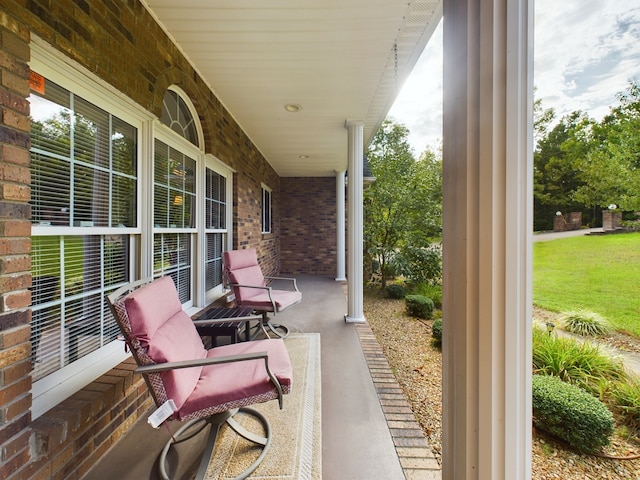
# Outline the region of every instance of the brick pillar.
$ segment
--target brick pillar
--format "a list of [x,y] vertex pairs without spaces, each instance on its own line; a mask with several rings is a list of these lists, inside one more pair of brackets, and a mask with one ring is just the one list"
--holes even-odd
[[29,104],[26,99],[29,93],[29,32],[25,25],[7,14],[0,16],[0,263],[0,478],[18,478],[20,469],[30,461],[30,451],[29,447],[31,394],[30,331],[30,252],[31,246],[30,201],[30,135]]

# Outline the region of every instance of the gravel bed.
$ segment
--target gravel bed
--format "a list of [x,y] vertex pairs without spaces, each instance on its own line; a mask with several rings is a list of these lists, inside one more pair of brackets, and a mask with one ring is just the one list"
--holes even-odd
[[[437,460],[441,463],[442,427],[442,360],[440,350],[431,344],[431,321],[415,319],[405,315],[404,300],[381,299],[379,294],[367,290],[364,299],[365,316],[384,352],[388,362],[405,394],[417,420],[428,439]],[[559,479],[566,480],[640,480],[640,459],[628,460],[617,460],[580,454],[534,430],[532,450],[532,478],[543,480]],[[610,445],[602,452],[608,455],[622,457],[640,455],[640,445],[615,434]],[[640,343],[633,338],[613,336],[608,342],[615,346],[617,341],[628,351],[640,351]],[[536,310],[533,316],[544,322],[544,312]]]

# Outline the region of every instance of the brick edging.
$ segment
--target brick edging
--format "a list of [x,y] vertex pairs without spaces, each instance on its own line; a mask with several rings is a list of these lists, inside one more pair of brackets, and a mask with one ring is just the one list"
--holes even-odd
[[441,480],[441,469],[420,426],[416,421],[409,404],[393,373],[379,344],[370,327],[367,323],[356,324],[356,330],[382,409],[394,443],[399,460],[407,480]]

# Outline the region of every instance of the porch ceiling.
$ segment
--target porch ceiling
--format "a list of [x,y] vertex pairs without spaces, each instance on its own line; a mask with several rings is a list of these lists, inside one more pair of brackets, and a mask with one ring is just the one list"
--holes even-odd
[[[330,176],[347,166],[347,132],[344,127],[346,119],[364,121],[365,146],[369,143],[384,118],[442,16],[442,0],[272,0],[261,2],[249,0],[145,0],[148,9],[173,39],[280,176]],[[285,111],[285,104],[300,104],[301,111],[294,113]]]

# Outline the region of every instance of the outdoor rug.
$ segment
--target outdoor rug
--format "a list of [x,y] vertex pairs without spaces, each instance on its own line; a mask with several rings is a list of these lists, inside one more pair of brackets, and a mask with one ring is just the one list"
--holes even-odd
[[[322,479],[321,464],[321,382],[320,359],[320,335],[316,333],[310,334],[291,334],[285,341],[293,367],[293,382],[291,394],[285,395],[283,410],[279,409],[277,400],[250,406],[266,416],[271,426],[272,440],[268,452],[260,465],[249,478],[253,479],[286,480],[284,479],[318,480]],[[233,478],[238,475],[257,458],[256,446],[235,434],[225,424],[222,428],[218,442],[207,471],[206,479],[211,480],[221,480]],[[261,426],[253,419],[240,413],[235,417],[239,422],[250,429],[261,432]]]

